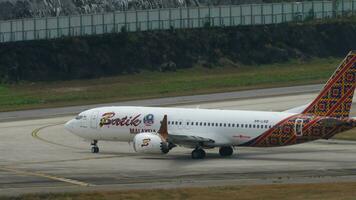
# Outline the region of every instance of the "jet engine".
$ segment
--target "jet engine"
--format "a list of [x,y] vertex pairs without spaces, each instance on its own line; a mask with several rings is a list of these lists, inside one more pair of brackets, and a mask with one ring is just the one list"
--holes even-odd
[[139,153],[154,154],[164,154],[168,153],[171,148],[168,146],[170,146],[159,134],[155,133],[140,133],[134,136],[133,142],[134,150]]

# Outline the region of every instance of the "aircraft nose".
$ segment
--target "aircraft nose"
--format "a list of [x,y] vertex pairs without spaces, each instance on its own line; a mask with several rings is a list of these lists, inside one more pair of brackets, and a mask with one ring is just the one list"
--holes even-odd
[[73,132],[73,119],[69,121],[64,125],[66,130],[70,132]]

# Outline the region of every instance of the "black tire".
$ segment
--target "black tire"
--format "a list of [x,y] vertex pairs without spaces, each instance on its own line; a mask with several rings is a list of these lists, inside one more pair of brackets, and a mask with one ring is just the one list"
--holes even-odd
[[225,146],[227,147],[220,147],[219,152],[220,156],[224,157],[231,156],[233,153],[233,148],[229,146]]
[[201,159],[204,159],[206,156],[206,152],[202,149],[200,149],[200,153]]
[[192,159],[199,159],[199,152],[197,150],[193,150],[191,154]]
[[197,149],[193,150],[191,155],[192,159],[204,159],[206,155],[205,151],[202,149]]
[[91,152],[94,153],[99,153],[99,148],[94,146],[94,147],[91,148]]

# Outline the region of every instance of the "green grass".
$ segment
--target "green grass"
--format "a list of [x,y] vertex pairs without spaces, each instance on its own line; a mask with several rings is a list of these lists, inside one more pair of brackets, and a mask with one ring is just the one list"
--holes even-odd
[[137,99],[198,94],[217,92],[221,92],[281,86],[300,85],[314,83],[324,83],[331,75],[337,65],[342,60],[339,58],[325,58],[323,59],[315,58],[307,62],[300,62],[296,60],[285,63],[269,65],[243,66],[234,67],[228,66],[210,69],[198,67],[174,72],[143,72],[139,74],[130,75],[126,75],[101,79],[38,83],[22,83],[14,85],[0,85],[0,111],[53,107],[73,105],[101,103]]
[[211,187],[199,188],[164,189],[144,190],[115,191],[109,192],[74,193],[31,195],[27,195],[11,198],[2,198],[6,200],[14,199],[19,200],[23,199],[34,200],[50,199],[57,200],[104,200],[125,199],[134,200],[138,199],[153,200],[169,200],[183,199],[198,200],[203,199],[207,200],[218,199],[260,200],[264,199],[269,200],[285,199],[292,200],[321,200],[332,200],[336,199],[341,200],[354,200],[356,196],[356,183],[318,183],[316,184],[286,184],[264,185],[240,186]]

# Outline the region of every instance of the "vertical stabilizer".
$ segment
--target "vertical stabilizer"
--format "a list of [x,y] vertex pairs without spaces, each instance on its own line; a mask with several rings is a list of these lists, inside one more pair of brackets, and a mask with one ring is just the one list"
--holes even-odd
[[346,57],[331,77],[327,82],[324,87],[316,98],[302,113],[305,114],[311,114],[319,116],[326,116],[342,118],[343,117],[349,117],[349,115],[352,103],[352,99],[354,94],[356,79],[355,81],[356,69],[356,51],[351,51]]

